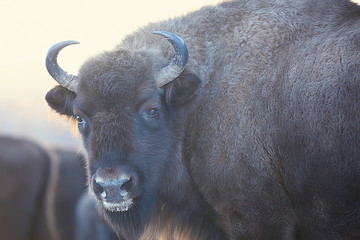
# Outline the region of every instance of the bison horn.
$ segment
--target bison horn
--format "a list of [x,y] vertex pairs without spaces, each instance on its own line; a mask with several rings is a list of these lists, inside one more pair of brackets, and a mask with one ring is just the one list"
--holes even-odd
[[73,75],[69,74],[65,71],[59,66],[57,61],[57,57],[60,51],[65,47],[69,45],[75,44],[79,44],[79,42],[75,41],[66,41],[55,44],[51,47],[48,52],[46,59],[46,66],[49,73],[60,85],[69,90],[73,92],[76,92],[78,81],[77,82],[78,77]]
[[170,64],[160,70],[160,71],[156,77],[156,81],[158,86],[161,87],[172,81],[178,77],[183,71],[184,70],[187,63],[188,57],[188,51],[186,45],[182,39],[176,35],[168,32],[162,31],[156,31],[152,33],[165,37],[170,43],[171,43],[175,50],[175,55]]

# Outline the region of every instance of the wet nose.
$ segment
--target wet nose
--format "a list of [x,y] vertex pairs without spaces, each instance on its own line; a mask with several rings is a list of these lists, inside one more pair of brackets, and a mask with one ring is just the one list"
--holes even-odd
[[97,170],[93,177],[92,186],[93,184],[93,190],[95,194],[100,200],[108,202],[121,202],[126,200],[131,199],[137,196],[139,191],[138,186],[138,178],[135,172],[129,170],[125,170],[120,167],[116,166],[114,167],[106,168],[102,168]]

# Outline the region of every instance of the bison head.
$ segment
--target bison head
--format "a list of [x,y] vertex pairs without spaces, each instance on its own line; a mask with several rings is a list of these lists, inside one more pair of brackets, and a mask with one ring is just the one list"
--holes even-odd
[[[190,180],[181,159],[184,134],[183,130],[186,118],[197,97],[201,82],[198,77],[185,69],[187,58],[187,49],[185,43],[176,35],[165,32],[155,32],[168,39],[175,49],[175,56],[169,64],[161,49],[137,49],[119,48],[114,51],[104,53],[86,62],[81,68],[78,76],[69,75],[58,66],[56,59],[59,52],[65,46],[76,43],[72,41],[63,42],[53,46],[49,51],[46,63],[49,73],[61,84],[48,92],[46,99],[50,107],[61,114],[70,116],[77,121],[79,131],[82,135],[84,148],[87,155],[87,165],[89,176],[89,188],[97,200],[101,209],[105,212],[110,221],[125,225],[132,225],[131,229],[144,227],[146,220],[151,218],[152,213],[162,207],[158,204],[168,197],[167,193],[173,192],[175,201],[185,194],[185,189]],[[118,221],[111,221],[112,218],[119,219]]]

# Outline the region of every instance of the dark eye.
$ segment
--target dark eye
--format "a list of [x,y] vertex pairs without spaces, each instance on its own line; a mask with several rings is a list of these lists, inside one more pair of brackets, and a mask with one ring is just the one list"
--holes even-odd
[[81,133],[85,133],[84,132],[86,129],[87,124],[85,120],[81,117],[79,115],[75,115],[76,120],[77,118],[78,123],[78,127]]
[[157,108],[156,107],[149,109],[146,113],[146,118],[156,118],[156,120],[159,116],[159,112]]
[[83,123],[85,121],[78,115],[75,116],[79,124]]
[[74,110],[74,116],[73,114],[74,119],[76,119],[79,132],[80,133],[85,137],[89,134],[90,128],[90,120],[87,116],[77,109]]

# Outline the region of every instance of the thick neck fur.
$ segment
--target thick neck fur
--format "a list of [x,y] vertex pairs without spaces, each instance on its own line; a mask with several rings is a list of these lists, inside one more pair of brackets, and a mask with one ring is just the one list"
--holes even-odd
[[147,226],[143,234],[140,239],[143,240],[173,240],[196,239],[202,240],[213,239],[224,239],[224,237],[218,226],[213,223],[213,216],[200,213],[190,206],[174,205],[165,203],[161,207],[160,214],[156,214],[149,224]]
[[180,240],[225,239],[224,234],[217,224],[215,214],[210,206],[204,199],[193,183],[184,165],[182,151],[182,144],[178,142],[176,154],[164,165],[166,174],[163,181],[163,186],[159,186],[159,192],[154,199],[148,199],[138,206],[126,213],[114,214],[105,214],[105,218],[110,223],[120,239],[133,240]]
[[[205,201],[197,199],[198,203],[188,201],[187,199],[183,199],[175,201],[166,198],[166,195],[163,199],[158,199],[156,206],[150,217],[149,215],[146,222],[146,216],[141,216],[137,215],[130,218],[121,218],[116,221],[110,220],[107,215],[106,218],[112,223],[116,223],[112,227],[117,232],[119,239],[134,240],[189,240],[225,239],[225,235],[216,223],[214,212],[204,209],[210,209],[210,207]],[[202,205],[197,205],[202,201]],[[191,198],[196,198],[193,195]]]

